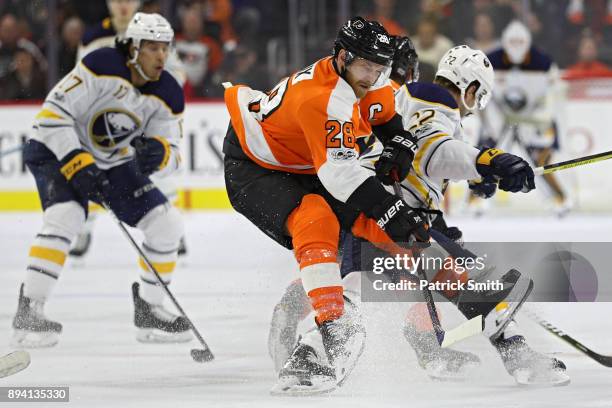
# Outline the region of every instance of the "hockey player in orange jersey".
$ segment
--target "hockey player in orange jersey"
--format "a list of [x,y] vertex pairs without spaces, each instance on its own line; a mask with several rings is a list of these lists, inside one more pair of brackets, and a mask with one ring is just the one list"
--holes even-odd
[[[389,35],[380,24],[357,17],[347,22],[340,31],[336,40],[333,56],[322,59],[283,80],[267,94],[244,86],[233,86],[226,90],[225,99],[232,120],[224,142],[226,188],[233,207],[274,240],[293,251],[300,268],[300,278],[314,310],[324,349],[330,365],[308,364],[308,359],[303,359],[304,366],[290,366],[279,373],[280,392],[295,393],[312,393],[329,391],[345,380],[351,371],[363,349],[365,335],[357,307],[344,297],[337,256],[340,227],[352,231],[355,235],[375,242],[394,243],[429,240],[425,221],[400,198],[386,191],[378,179],[359,165],[357,139],[370,133],[362,127],[358,101],[372,88],[385,83],[389,75],[394,49]],[[400,163],[409,163],[414,155],[414,137],[400,128],[389,144],[393,151],[391,155],[405,157]],[[410,168],[393,168],[404,177]]]

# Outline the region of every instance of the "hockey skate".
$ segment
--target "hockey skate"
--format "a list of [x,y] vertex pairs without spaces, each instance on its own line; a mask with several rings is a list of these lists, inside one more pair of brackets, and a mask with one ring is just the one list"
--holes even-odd
[[345,297],[345,310],[343,315],[338,319],[326,322],[318,326],[318,330],[312,330],[299,340],[291,355],[279,373],[278,383],[271,390],[272,395],[314,395],[330,392],[344,383],[353,370],[365,346],[365,329],[362,324],[360,314],[356,306]]
[[313,395],[322,394],[333,391],[337,387],[336,374],[334,368],[330,366],[324,354],[324,350],[320,349],[318,351],[312,346],[298,341],[293,351],[279,372],[279,379],[277,383],[271,390],[271,395]]
[[132,286],[132,290],[135,309],[134,318],[134,323],[137,328],[137,340],[144,343],[176,343],[187,342],[191,340],[192,336],[189,323],[183,316],[178,316],[166,310],[163,306],[150,304],[143,300],[139,295],[139,283],[134,282]]
[[528,346],[523,335],[513,335],[506,338],[505,333],[492,342],[492,343],[500,354],[506,369],[519,385],[530,386],[562,386],[570,383],[570,379],[566,372],[566,367],[563,362],[553,357],[549,357],[541,353],[535,351]]
[[181,237],[177,254],[179,256],[186,256],[188,251],[187,250],[186,242],[185,241],[185,236]]
[[70,249],[69,254],[70,256],[79,258],[84,256],[88,251],[91,245],[92,235],[90,231],[83,231],[77,235]]
[[420,367],[424,369],[429,377],[436,380],[449,381],[460,381],[466,379],[472,370],[476,367],[480,365],[480,359],[473,353],[459,351],[448,348],[441,348],[433,331],[418,331],[416,326],[406,321],[403,330],[404,336],[415,352]]
[[[483,334],[487,336],[491,340],[498,338],[510,322],[526,300],[533,289],[533,280],[524,276],[517,270],[512,269],[497,280],[503,285],[503,289],[499,290],[464,290],[454,301],[461,312],[469,319],[482,314],[485,324]],[[501,317],[496,315],[494,307],[501,302],[505,302],[508,304],[506,313]]]
[[24,284],[21,284],[17,311],[12,324],[14,331],[13,337],[11,343],[15,348],[36,348],[51,347],[57,344],[62,328],[62,324],[47,319],[43,312],[44,306],[44,302],[29,298],[24,295]]

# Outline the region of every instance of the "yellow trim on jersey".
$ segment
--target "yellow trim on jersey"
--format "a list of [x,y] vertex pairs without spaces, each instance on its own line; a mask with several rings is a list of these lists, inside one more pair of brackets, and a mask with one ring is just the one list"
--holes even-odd
[[45,118],[43,119],[57,119],[61,120],[65,118],[54,112],[48,109],[44,108],[34,117],[37,119]]
[[152,137],[152,138],[158,141],[163,145],[164,151],[164,156],[158,168],[158,170],[162,170],[163,169],[167,166],[170,159],[171,153],[171,148],[170,144],[165,138],[157,136]]
[[63,266],[66,258],[66,254],[62,251],[55,249],[38,246],[32,246],[30,250],[29,255],[31,257],[37,258],[52,262],[61,266]]
[[[185,210],[223,210],[232,209],[225,188],[210,188],[208,189],[183,189],[178,192],[176,207]],[[41,205],[38,193],[34,190],[30,191],[0,190],[0,212],[15,212],[20,211],[37,212],[41,211]],[[93,208],[90,202],[90,211]],[[102,208],[96,205],[99,211]]]
[[429,137],[423,145],[418,148],[418,152],[415,156],[413,167],[415,169],[416,173],[420,175],[420,176],[424,176],[420,169],[421,162],[425,154],[429,148],[432,144],[434,142],[439,139],[444,137],[448,137],[448,134],[442,133],[435,136]]
[[425,104],[442,107],[443,108],[453,111],[459,111],[459,108],[452,108],[447,105],[441,103],[433,102],[425,100],[412,96],[409,91],[407,85],[403,86],[406,91],[407,95],[412,99],[419,101]]
[[95,163],[93,156],[89,153],[85,152],[82,152],[73,157],[68,163],[61,167],[60,171],[69,182],[75,174],[83,168]]
[[[176,262],[172,262],[158,263],[153,262],[152,264],[156,271],[160,274],[166,274],[171,273],[175,270]],[[149,271],[149,269],[147,265],[143,259],[139,257],[139,266],[145,271]]]
[[413,174],[411,173],[410,172],[406,178],[406,181],[417,190],[420,194],[422,198],[422,201],[428,205],[429,207],[429,195],[428,188]]
[[[97,78],[111,78],[118,79],[128,84],[133,88],[135,86],[131,82],[122,77],[115,75],[100,75],[95,73],[90,69],[81,61],[79,63],[92,75]],[[155,95],[149,94],[140,94],[145,97],[154,98],[158,100],[167,108],[171,115],[178,117],[181,116],[183,112],[177,114],[173,112],[172,108],[161,98]],[[129,66],[126,62],[126,66],[130,67]]]

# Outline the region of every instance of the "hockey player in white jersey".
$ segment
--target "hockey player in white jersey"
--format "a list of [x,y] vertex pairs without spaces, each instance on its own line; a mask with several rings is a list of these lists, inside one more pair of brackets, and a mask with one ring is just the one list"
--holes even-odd
[[[492,97],[492,102],[482,113],[482,136],[481,144],[508,150],[518,148],[528,154],[534,166],[543,166],[550,163],[552,154],[559,149],[560,114],[563,100],[559,82],[559,74],[556,65],[548,55],[532,45],[531,35],[527,27],[519,21],[513,21],[507,26],[502,35],[502,46],[488,55],[496,74],[496,84]],[[542,176],[541,190],[554,200],[552,207],[560,217],[571,209],[571,201],[567,196],[554,173]]]
[[[177,170],[180,162],[178,147],[184,102],[181,86],[164,68],[174,33],[168,22],[158,14],[136,13],[127,28],[124,41],[116,48],[102,48],[89,54],[51,90],[35,120],[35,132],[24,148],[24,161],[35,178],[43,210],[43,224],[30,249],[29,261],[19,295],[18,309],[13,321],[14,343],[22,347],[42,347],[56,344],[63,325],[45,317],[43,308],[60,276],[71,242],[80,231],[87,217],[89,201],[104,203],[125,223],[142,231],[144,235],[143,249],[166,283],[170,282],[175,266],[179,241],[183,233],[181,216],[149,179],[150,174],[167,175]],[[135,312],[134,317],[138,340],[145,342],[187,341],[191,338],[188,322],[181,316],[176,316],[163,307],[164,291],[144,262],[140,260],[140,282],[132,285]]]
[[[106,18],[99,23],[87,29],[83,36],[77,55],[77,63],[84,57],[93,51],[103,47],[115,47],[116,39],[124,37],[128,24],[141,5],[141,0],[107,0],[107,5],[110,17]],[[94,208],[83,229],[77,236],[73,243],[69,255],[76,257],[84,257],[91,245],[96,213],[96,209]],[[152,174],[152,179],[156,185],[166,196],[171,203],[178,199],[177,182],[176,176],[159,178]],[[184,68],[175,49],[171,48],[165,68],[182,86],[186,79]],[[186,248],[185,241],[182,237],[178,255],[186,254]]]

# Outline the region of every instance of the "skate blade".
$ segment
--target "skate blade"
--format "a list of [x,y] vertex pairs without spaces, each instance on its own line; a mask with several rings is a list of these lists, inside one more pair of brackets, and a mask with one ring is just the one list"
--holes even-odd
[[570,378],[564,370],[554,370],[544,373],[533,373],[528,370],[520,369],[514,372],[513,376],[518,385],[525,387],[542,387],[565,386],[571,382]]
[[476,368],[480,366],[480,362],[469,362],[464,364],[461,369],[454,371],[447,370],[443,367],[429,367],[429,366],[425,368],[428,376],[433,380],[443,382],[463,382],[469,379],[472,373]]
[[270,394],[274,396],[312,396],[326,394],[332,392],[337,386],[336,380],[334,378],[327,376],[319,376],[315,375],[307,379],[296,376],[290,376],[279,378],[278,383],[274,385],[270,391]]
[[59,340],[59,334],[55,332],[35,332],[24,330],[15,330],[10,343],[13,348],[47,348],[55,346]]
[[19,350],[0,358],[0,379],[17,373],[23,370],[29,366],[30,362],[30,355],[25,351]]
[[183,343],[191,341],[193,337],[191,331],[187,331],[178,333],[171,333],[165,332],[161,330],[155,329],[137,329],[136,339],[140,342],[145,343]]

